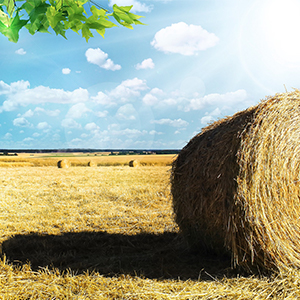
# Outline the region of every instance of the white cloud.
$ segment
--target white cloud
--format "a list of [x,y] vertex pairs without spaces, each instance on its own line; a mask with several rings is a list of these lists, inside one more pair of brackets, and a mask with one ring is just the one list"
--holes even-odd
[[205,30],[201,26],[195,25],[189,25],[183,22],[177,23],[162,29],[156,33],[151,45],[158,50],[167,53],[178,53],[184,55],[195,55],[200,51],[205,50],[216,45],[219,40],[216,35]]
[[96,123],[92,122],[87,124],[86,124],[84,128],[89,131],[95,130],[99,129],[99,127]]
[[164,133],[162,132],[158,132],[154,130],[152,130],[148,133],[151,135],[160,135]]
[[125,105],[120,107],[117,112],[116,114],[116,118],[120,120],[136,120],[136,117],[137,113],[135,109],[132,105],[133,104],[127,104]]
[[91,111],[92,110],[88,109],[84,103],[78,103],[74,105],[73,105],[69,110],[66,116],[66,118],[70,118],[72,119],[77,118],[81,118],[83,115],[84,114]]
[[23,91],[29,88],[30,84],[28,81],[21,80],[21,81],[14,82],[9,85],[2,81],[0,81],[0,95],[6,95],[18,93]]
[[38,122],[37,129],[42,130],[43,130],[47,129],[51,127],[47,122],[40,122],[39,124]]
[[36,138],[40,136],[40,134],[36,132],[35,133],[34,132],[32,136]]
[[21,118],[17,118],[13,120],[13,124],[14,126],[27,127],[32,127],[32,124],[27,120],[23,117],[19,117]]
[[208,115],[203,117],[202,116],[201,121],[200,119],[201,124],[206,125],[216,120],[212,117],[214,116]]
[[150,58],[143,60],[142,63],[138,63],[136,66],[137,71],[138,70],[143,69],[152,69],[156,66],[155,65],[152,59]]
[[81,125],[74,120],[70,118],[65,118],[67,119],[63,119],[61,123],[61,126],[66,128],[70,128],[81,129]]
[[30,85],[28,81],[20,81],[12,83],[9,86],[2,81],[0,81],[0,95],[5,94],[7,99],[3,103],[2,107],[0,107],[0,112],[5,111],[11,111],[16,109],[20,106],[26,106],[32,104],[56,103],[65,104],[83,102],[87,101],[89,97],[88,91],[85,89],[79,88],[72,91],[66,91],[62,89],[54,89],[44,86],[40,86],[30,89]]
[[186,112],[192,110],[200,110],[207,106],[211,106],[215,105],[220,106],[225,106],[229,107],[234,106],[237,104],[242,103],[246,100],[247,96],[247,94],[245,90],[236,90],[238,91],[222,94],[218,94],[216,93],[207,95],[201,98],[192,99],[190,100],[188,105],[184,109]]
[[93,49],[94,48],[89,48],[85,53],[87,60],[90,63],[98,65],[98,66],[107,70],[113,70],[111,71],[120,70],[121,68],[121,66],[117,64],[113,64],[115,63],[110,59],[108,58],[108,54],[104,52],[99,48]]
[[122,83],[109,93],[109,96],[121,101],[122,102],[130,102],[135,98],[140,96],[140,92],[148,89],[148,87],[145,80],[143,80],[136,78],[132,78],[134,79],[129,79],[122,82]]
[[34,113],[30,108],[29,110],[24,113],[23,116],[23,117],[27,118],[28,117],[33,117]]
[[34,140],[33,138],[29,137],[25,138],[24,137],[23,142],[30,142]]
[[189,124],[188,122],[181,119],[177,119],[173,120],[169,119],[162,119],[158,120],[155,120],[150,123],[162,125],[167,125],[175,127],[185,127]]
[[144,99],[142,99],[145,104],[150,106],[155,105],[159,102],[159,99],[155,96],[150,93],[146,94],[143,98]]
[[34,110],[34,112],[38,114],[40,113],[44,113],[49,116],[54,117],[58,116],[60,114],[60,110],[59,109],[53,110],[45,110],[44,108],[36,107]]
[[94,113],[97,117],[102,118],[106,117],[108,115],[108,111],[105,110],[103,111],[94,112]]
[[133,6],[130,12],[134,13],[137,12],[149,12],[153,9],[153,5],[149,6],[136,0],[110,0],[109,3],[110,6],[113,6],[113,4],[117,4],[119,6]]
[[14,52],[19,55],[25,55],[26,53],[26,51],[22,48],[19,49]]
[[71,69],[67,68],[63,68],[62,70],[62,74],[65,74],[66,75],[71,73]]
[[8,140],[12,138],[12,134],[10,133],[6,133],[3,138],[3,139],[7,139]]
[[99,132],[100,128],[96,123],[92,122],[87,124],[86,124],[84,128],[89,131],[90,131],[95,134]]
[[96,96],[92,96],[91,98],[94,102],[98,104],[110,106],[111,105],[115,105],[115,103],[113,103],[111,98],[106,94],[101,91],[100,90]]

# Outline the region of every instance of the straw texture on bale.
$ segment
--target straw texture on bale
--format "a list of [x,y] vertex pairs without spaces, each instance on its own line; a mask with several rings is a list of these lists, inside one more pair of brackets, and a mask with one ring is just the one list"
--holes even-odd
[[57,164],[58,168],[68,168],[69,167],[69,163],[68,160],[64,159],[59,161],[58,162]]
[[89,161],[87,165],[89,166],[87,167],[97,167],[97,163],[94,161]]
[[234,266],[240,265],[248,269],[259,268],[277,268],[283,266],[300,267],[300,91],[296,90],[289,93],[277,94],[244,111],[218,121],[205,128],[182,149],[172,167],[171,188],[175,218],[182,232],[192,246],[202,251],[212,251],[218,254],[231,254]]
[[131,160],[129,163],[129,167],[138,167],[139,163],[137,160]]

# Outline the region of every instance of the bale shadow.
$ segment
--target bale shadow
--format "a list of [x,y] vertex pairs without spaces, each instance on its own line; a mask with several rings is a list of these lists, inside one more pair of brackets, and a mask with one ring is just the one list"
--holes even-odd
[[32,233],[25,235],[17,235],[7,240],[2,243],[2,253],[13,265],[18,266],[29,263],[34,271],[44,267],[56,268],[63,272],[68,270],[78,274],[95,271],[105,276],[113,276],[124,274],[140,276],[151,279],[193,279],[214,280],[215,278],[232,277],[236,276],[238,271],[231,268],[231,260],[227,257],[204,256],[189,250],[181,237],[178,233],[168,232],[161,234],[154,234],[144,233],[133,235],[112,234],[105,232],[80,232],[78,233],[65,233],[61,235],[52,235]]

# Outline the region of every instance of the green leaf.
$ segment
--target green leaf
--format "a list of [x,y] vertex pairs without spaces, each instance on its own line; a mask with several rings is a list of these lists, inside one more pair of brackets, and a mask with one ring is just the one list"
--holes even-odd
[[[92,1],[88,0],[22,0],[0,0],[0,33],[4,34],[11,41],[17,42],[19,35],[19,30],[24,26],[28,29],[29,33],[34,34],[37,32],[49,32],[47,28],[51,27],[57,35],[61,35],[66,39],[66,31],[70,29],[78,33],[81,29],[82,36],[88,41],[93,35],[91,31],[93,29],[104,38],[106,28],[111,28],[117,25],[110,21],[108,17],[112,17],[121,25],[128,28],[133,29],[133,24],[143,24],[138,20],[141,16],[130,13],[132,6],[113,6],[113,13],[107,14],[106,10],[97,8],[94,4],[90,6],[91,15],[88,16],[84,8],[84,4]],[[20,19],[18,16],[25,13],[26,19]],[[21,3],[19,8],[16,4]]]
[[0,24],[0,32],[6,36],[7,38],[8,36],[9,41],[16,42],[18,41],[19,37],[19,33],[20,29],[26,25],[28,21],[29,20],[24,20],[20,19],[18,13],[17,13],[15,17],[11,19],[11,23],[9,27],[5,26],[1,21]]
[[0,20],[4,25],[8,27],[10,22],[10,19],[8,15],[2,11],[0,9]]
[[62,21],[66,20],[66,17],[62,15],[64,14],[61,12],[56,10],[56,8],[52,6],[51,6],[47,8],[46,15],[47,18],[51,27],[54,28]]
[[26,27],[31,34],[33,34],[38,31],[43,32],[48,32],[49,22],[46,15],[47,9],[50,5],[51,4],[47,4],[45,1],[37,0],[30,0],[25,2],[22,6],[23,9],[25,9],[29,16],[29,22]]
[[6,10],[10,17],[12,17],[13,13],[15,10],[15,4],[14,0],[1,0],[0,3],[0,5],[6,7]]
[[129,12],[131,10],[132,6],[120,6],[120,7],[115,4],[113,6],[113,13],[111,14],[110,15],[114,17],[118,23],[125,27],[130,28],[128,29],[133,29],[133,26],[130,24],[136,24],[145,25],[137,19],[142,17],[134,14]]
[[93,35],[90,30],[89,26],[85,24],[83,24],[82,29],[82,38],[83,36],[86,40],[87,43],[89,39],[91,37],[93,37]]

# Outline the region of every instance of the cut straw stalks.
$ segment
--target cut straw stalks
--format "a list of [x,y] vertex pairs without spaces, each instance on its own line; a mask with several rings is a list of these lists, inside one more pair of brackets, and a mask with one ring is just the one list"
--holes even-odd
[[241,266],[249,270],[260,268],[300,267],[300,159],[300,90],[289,93],[277,94],[273,97],[268,98],[256,106],[216,122],[205,128],[184,147],[172,167],[172,190],[175,218],[182,232],[189,242],[191,246],[202,251],[212,251],[218,254],[231,254],[234,266]]

